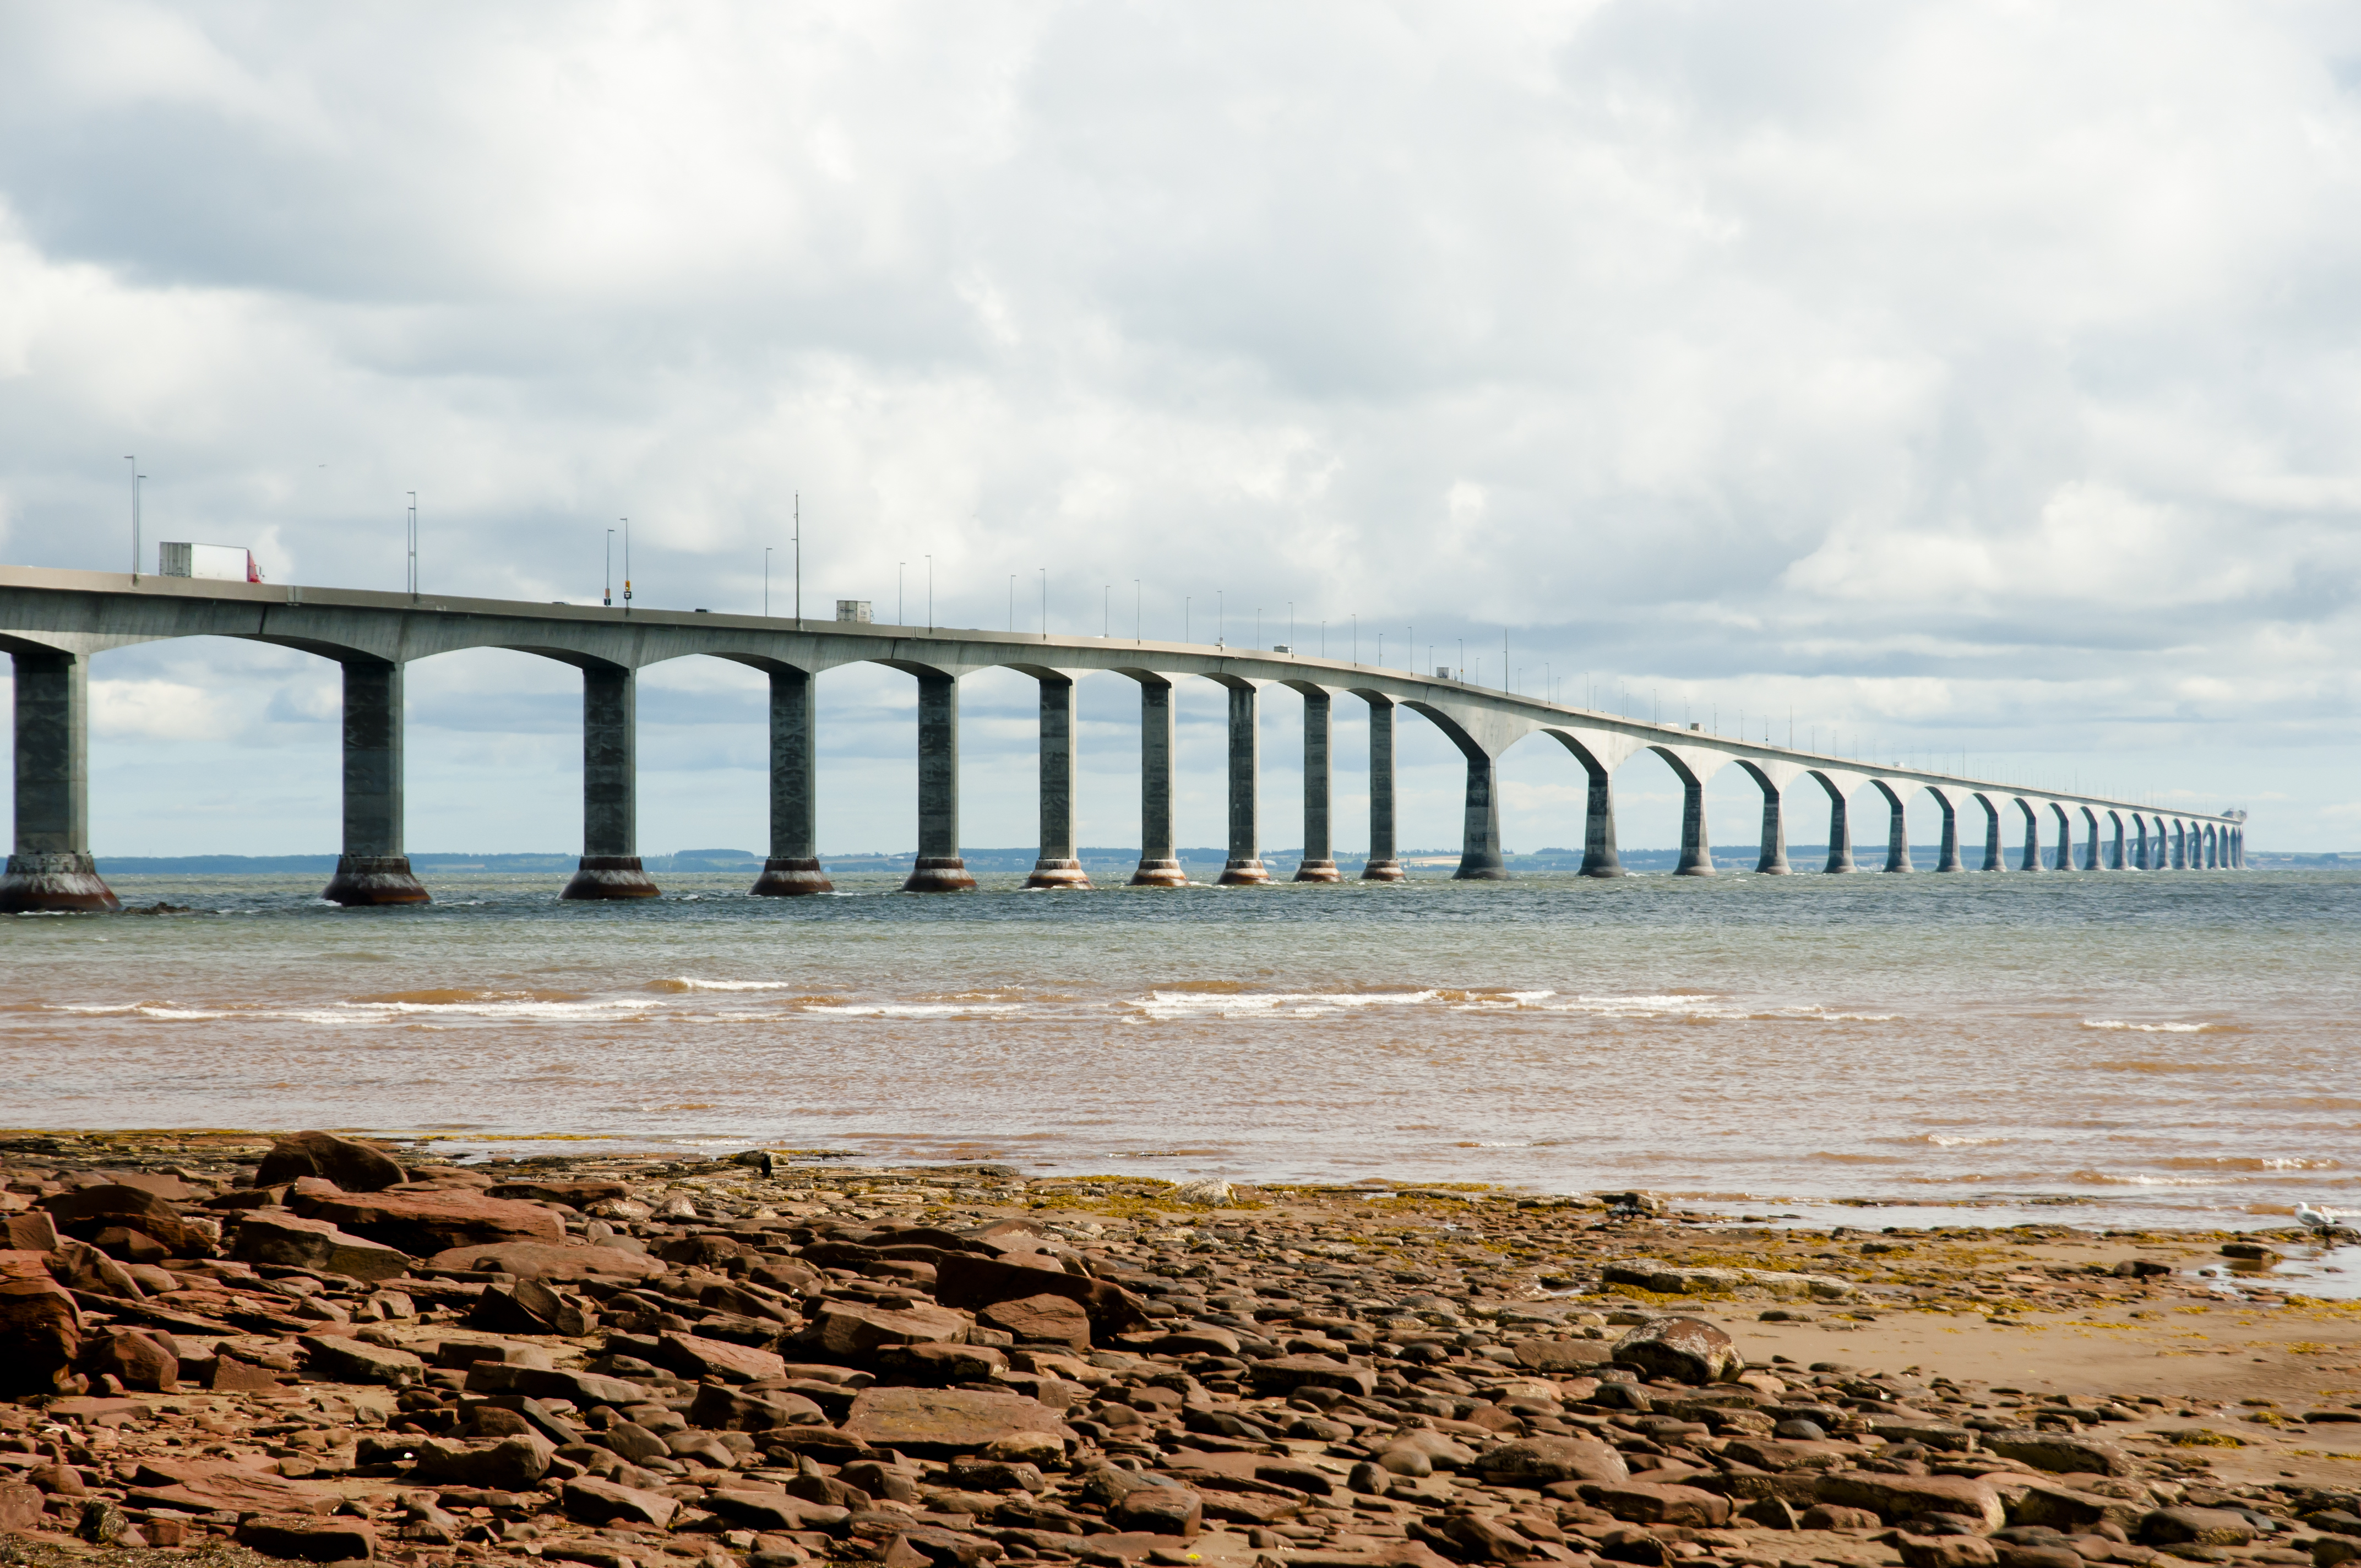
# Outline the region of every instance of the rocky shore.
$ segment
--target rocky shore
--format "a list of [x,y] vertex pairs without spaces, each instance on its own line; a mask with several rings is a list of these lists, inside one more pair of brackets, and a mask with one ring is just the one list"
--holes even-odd
[[862,1169],[760,1150],[712,1164],[611,1156],[475,1163],[306,1135],[102,1135],[0,1139],[0,1562],[555,1562],[596,1568],[785,1568],[803,1563],[1301,1565],[1462,1563],[2059,1568],[2158,1560],[2333,1565],[2361,1556],[2361,1336],[2348,1310],[2192,1271],[2254,1266],[2293,1238],[2090,1234],[2068,1228],[1806,1231],[1666,1214],[1642,1194],[1560,1200],[1476,1190],[1177,1187],[1135,1178],[1028,1179],[1004,1167]]

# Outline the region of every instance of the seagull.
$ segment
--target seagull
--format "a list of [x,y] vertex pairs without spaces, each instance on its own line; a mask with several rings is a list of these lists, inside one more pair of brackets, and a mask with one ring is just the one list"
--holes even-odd
[[2316,1209],[2307,1202],[2300,1202],[2296,1209],[2296,1217],[2302,1225],[2314,1233],[2331,1234],[2348,1229],[2343,1221],[2339,1212],[2332,1209]]

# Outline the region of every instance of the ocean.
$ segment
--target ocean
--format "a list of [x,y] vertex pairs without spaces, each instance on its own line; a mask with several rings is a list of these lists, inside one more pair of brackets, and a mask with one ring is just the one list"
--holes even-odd
[[18,1128],[341,1128],[512,1153],[608,1146],[806,1150],[860,1162],[993,1159],[1034,1171],[1329,1183],[1494,1183],[1542,1192],[1643,1189],[1721,1213],[1850,1215],[1853,1223],[2282,1224],[2297,1201],[2341,1204],[2361,1181],[2361,1099],[2354,1007],[2361,960],[2361,872],[2238,872],[1575,878],[1038,894],[998,875],[972,895],[904,896],[891,876],[847,875],[830,898],[752,899],[740,874],[672,873],[659,902],[562,905],[562,874],[430,874],[431,907],[343,911],[318,901],[319,877],[129,875],[115,883],[126,903],[189,912],[0,920],[0,1042],[9,1124]]

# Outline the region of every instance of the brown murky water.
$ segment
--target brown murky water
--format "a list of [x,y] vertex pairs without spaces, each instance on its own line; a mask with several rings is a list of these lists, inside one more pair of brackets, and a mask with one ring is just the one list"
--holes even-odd
[[[449,877],[427,909],[344,913],[318,904],[313,883],[243,878],[124,878],[126,900],[194,905],[192,915],[0,921],[0,1034],[9,1123],[20,1126],[327,1126],[454,1135],[474,1146],[548,1134],[638,1144],[847,1149],[863,1158],[1003,1157],[1034,1168],[1327,1180],[1500,1181],[1557,1190],[1639,1186],[1762,1210],[1851,1198],[2073,1208],[2075,1220],[2228,1224],[2351,1194],[2361,1167],[2361,1060],[2354,1018],[2361,955],[2361,875],[2291,872],[1577,880],[1361,886],[907,897],[848,878],[844,897],[750,900],[734,878],[676,876],[658,903],[603,907],[556,904],[559,878]],[[1884,1223],[1943,1223],[1940,1209],[1889,1213]]]

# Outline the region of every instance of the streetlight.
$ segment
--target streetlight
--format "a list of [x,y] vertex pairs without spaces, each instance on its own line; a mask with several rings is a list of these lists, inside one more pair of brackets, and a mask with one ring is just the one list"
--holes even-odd
[[1041,639],[1045,643],[1048,640],[1046,627],[1046,567],[1038,568],[1040,576],[1040,611]]
[[125,460],[131,465],[132,477],[132,528],[131,576],[133,583],[137,583],[139,576],[142,542],[140,494],[142,476],[138,474],[136,455],[126,455]]
[[419,592],[418,554],[419,539],[418,510],[415,491],[410,491],[407,527],[409,591],[414,601]]
[[795,548],[795,619],[796,629],[801,630],[800,595],[800,521],[799,491],[794,494],[794,531],[793,541]]
[[609,528],[605,531],[606,537],[605,545],[606,563],[602,598],[602,606],[612,607],[612,557],[615,529]]
[[1142,611],[1143,593],[1139,579],[1135,579],[1136,600],[1135,640],[1136,645],[1142,641]]
[[621,518],[625,558],[624,598],[624,610],[627,617],[631,601],[633,596],[630,555],[629,519]]

